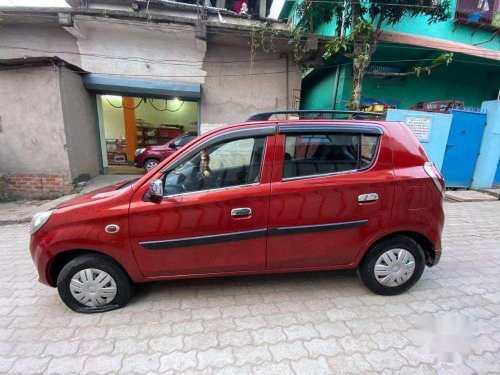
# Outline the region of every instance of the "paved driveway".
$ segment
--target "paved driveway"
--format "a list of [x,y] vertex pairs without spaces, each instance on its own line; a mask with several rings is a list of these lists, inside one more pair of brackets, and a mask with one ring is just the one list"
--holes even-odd
[[27,225],[0,226],[0,373],[129,373],[284,374],[397,373],[500,374],[500,202],[446,204],[447,218],[442,261],[436,268],[426,270],[421,281],[409,293],[394,297],[379,297],[363,288],[353,272],[328,272],[155,283],[140,286],[131,304],[122,310],[97,315],[80,315],[68,310],[59,299],[56,290],[37,284],[37,277],[28,252]]

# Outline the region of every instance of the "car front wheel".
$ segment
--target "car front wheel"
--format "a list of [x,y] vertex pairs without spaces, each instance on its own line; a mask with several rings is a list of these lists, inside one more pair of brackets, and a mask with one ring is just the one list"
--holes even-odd
[[133,284],[123,269],[115,262],[111,258],[97,254],[80,255],[73,259],[64,266],[59,275],[57,281],[57,286],[60,297],[67,306],[76,312],[87,313],[103,312],[113,310],[125,306],[130,299],[132,295]]
[[412,239],[406,236],[395,236],[395,237],[382,241],[371,249],[366,255],[358,268],[358,275],[367,288],[378,294],[385,295],[396,295],[404,292],[412,287],[420,278],[425,267],[425,259],[423,251],[419,244]]
[[156,167],[160,162],[159,160],[155,159],[150,159],[145,162],[144,167],[145,171],[148,172],[152,169]]

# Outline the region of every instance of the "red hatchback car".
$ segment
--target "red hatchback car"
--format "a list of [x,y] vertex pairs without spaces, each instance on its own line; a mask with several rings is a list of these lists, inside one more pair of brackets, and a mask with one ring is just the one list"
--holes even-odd
[[170,156],[196,138],[197,134],[194,132],[188,132],[182,134],[166,143],[161,145],[150,146],[143,148],[138,148],[135,153],[134,165],[139,168],[144,168],[146,172],[148,172],[157,166],[161,161]]
[[61,204],[54,210],[37,214],[32,220],[30,250],[42,283],[58,288],[62,300],[73,310],[86,313],[110,310],[124,306],[131,297],[134,283],[165,279],[343,269],[357,269],[362,282],[375,293],[393,295],[406,291],[418,281],[426,265],[433,266],[439,261],[441,253],[441,234],[444,222],[443,205],[444,181],[408,127],[400,122],[313,119],[270,121],[270,113],[253,116],[247,123],[223,127],[200,137],[137,180],[101,189]]

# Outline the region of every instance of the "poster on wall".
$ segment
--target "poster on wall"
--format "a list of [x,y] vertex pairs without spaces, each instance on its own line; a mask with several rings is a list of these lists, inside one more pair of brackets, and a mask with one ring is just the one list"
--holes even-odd
[[408,126],[412,131],[416,138],[421,142],[429,142],[430,132],[432,123],[432,119],[428,117],[406,117],[405,121]]

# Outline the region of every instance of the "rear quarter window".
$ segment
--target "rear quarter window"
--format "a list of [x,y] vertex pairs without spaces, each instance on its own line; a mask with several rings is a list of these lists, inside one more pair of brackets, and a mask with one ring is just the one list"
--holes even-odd
[[379,138],[378,136],[368,135],[361,135],[361,156],[360,165],[361,169],[365,169],[371,165],[374,159],[378,144]]

